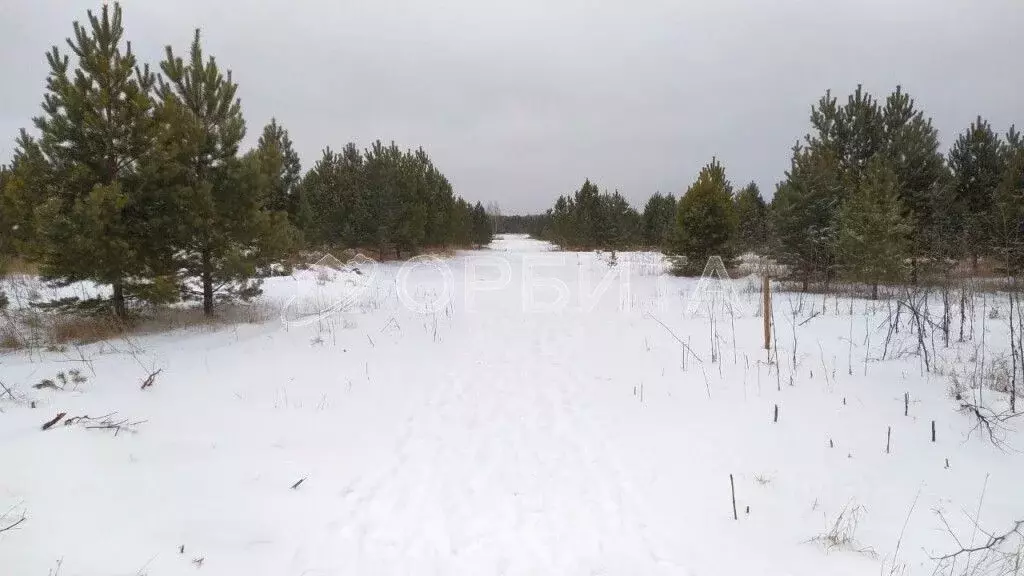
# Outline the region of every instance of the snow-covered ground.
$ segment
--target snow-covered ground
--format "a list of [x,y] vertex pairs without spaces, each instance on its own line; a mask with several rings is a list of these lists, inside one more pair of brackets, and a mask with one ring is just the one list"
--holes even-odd
[[[888,345],[894,359],[879,360],[886,335],[887,303],[778,293],[774,303],[779,363],[770,366],[763,345],[758,281],[737,279],[734,314],[685,313],[699,281],[666,276],[660,255],[643,253],[602,253],[564,253],[522,236],[500,236],[488,250],[460,253],[451,260],[306,270],[265,282],[264,304],[285,312],[266,323],[125,338],[66,351],[0,354],[0,380],[20,398],[0,397],[0,529],[25,516],[25,521],[0,535],[0,574],[44,576],[59,567],[61,576],[209,574],[287,576],[425,574],[787,575],[933,573],[936,556],[958,549],[949,529],[965,544],[986,540],[981,530],[1002,531],[1024,515],[1024,437],[1006,423],[1001,448],[982,436],[948,393],[953,375],[973,372],[983,328],[990,355],[1007,350],[1005,320],[977,304],[974,342],[939,349],[928,373],[914,350],[916,336],[902,331]],[[831,547],[824,538],[843,509],[857,524],[845,544]],[[94,417],[41,431],[39,426],[59,413]],[[69,381],[64,390],[31,387],[60,373]],[[729,475],[733,475],[738,521],[733,518]],[[151,387],[139,389],[146,377],[159,369]],[[125,422],[120,432],[93,426]]]

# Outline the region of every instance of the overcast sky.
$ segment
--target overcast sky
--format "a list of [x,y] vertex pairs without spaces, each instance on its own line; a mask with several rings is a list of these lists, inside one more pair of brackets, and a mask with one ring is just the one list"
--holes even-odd
[[[881,98],[900,82],[934,120],[946,145],[979,114],[986,116],[999,131],[1024,122],[1024,0],[670,0],[522,0],[495,2],[483,0],[320,0],[267,2],[247,0],[125,0],[125,30],[139,56],[156,66],[167,43],[184,51],[196,26],[203,30],[205,49],[235,74],[252,142],[273,115],[288,129],[306,167],[313,165],[325,145],[338,149],[351,140],[363,148],[377,138],[407,147],[423,146],[465,199],[498,202],[505,213],[541,211],[589,178],[608,190],[618,189],[638,207],[655,191],[681,193],[711,156],[719,156],[736,186],[754,179],[769,196],[788,165],[790,146],[808,130],[809,108],[829,87],[843,98],[859,83]],[[84,1],[0,0],[0,162],[8,161],[17,131],[38,112],[47,71],[44,53],[71,33],[71,22],[101,3]]]

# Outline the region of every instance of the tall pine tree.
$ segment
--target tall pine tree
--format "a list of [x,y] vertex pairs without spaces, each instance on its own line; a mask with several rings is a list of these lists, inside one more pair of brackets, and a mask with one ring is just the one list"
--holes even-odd
[[111,285],[113,310],[119,318],[127,315],[126,301],[135,288],[143,288],[147,278],[155,275],[147,251],[153,231],[146,226],[146,206],[140,202],[141,183],[136,174],[137,163],[152,150],[155,138],[152,97],[154,77],[146,67],[139,67],[129,43],[125,44],[120,4],[105,5],[98,16],[89,10],[87,24],[74,23],[74,37],[66,41],[76,60],[73,69],[69,58],[56,45],[46,57],[50,67],[42,115],[34,120],[41,133],[40,147],[49,164],[53,185],[47,202],[40,210],[42,247],[41,270],[45,276],[63,283],[85,280]]
[[291,237],[285,213],[267,211],[262,203],[276,182],[266,177],[258,152],[241,159],[236,155],[245,132],[245,124],[230,71],[225,77],[213,58],[204,59],[200,41],[200,32],[196,30],[188,61],[176,56],[171,47],[167,47],[160,80],[161,112],[167,129],[174,131],[175,150],[172,155],[180,168],[180,179],[174,188],[181,217],[176,241],[178,265],[185,277],[181,287],[187,296],[201,296],[205,313],[212,316],[217,293],[247,298],[258,293],[258,282],[251,280],[260,264],[266,264],[288,247]]
[[1004,169],[995,193],[988,229],[991,231],[990,243],[1005,272],[1011,275],[1019,275],[1024,269],[1024,140],[1012,125],[1005,141],[1005,158]]
[[939,150],[938,132],[922,111],[916,109],[914,100],[899,87],[887,98],[883,113],[885,142],[884,155],[885,161],[892,169],[897,182],[898,192],[907,222],[911,226],[910,243],[910,254],[912,258],[912,277],[916,280],[920,258],[935,255],[946,242],[943,223],[942,196],[949,179],[944,157]]
[[959,136],[949,152],[948,162],[952,174],[951,197],[951,211],[955,216],[956,224],[952,231],[959,240],[965,254],[971,257],[973,266],[977,268],[978,258],[991,252],[990,235],[986,226],[993,210],[996,190],[1003,175],[1005,163],[1004,149],[1001,140],[984,119],[979,117],[967,130]]

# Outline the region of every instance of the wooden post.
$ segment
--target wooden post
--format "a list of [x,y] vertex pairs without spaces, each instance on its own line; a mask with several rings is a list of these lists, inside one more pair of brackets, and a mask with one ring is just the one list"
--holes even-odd
[[934,443],[936,440],[936,427],[935,420],[931,420],[931,441]]
[[770,279],[766,273],[762,280],[763,304],[764,350],[770,350],[771,342],[771,333],[770,326],[772,313],[771,308]]
[[887,439],[886,450],[886,454],[890,453],[891,430],[891,426],[890,425],[887,429]]
[[908,416],[909,412],[909,392],[905,392],[904,398],[905,404],[905,416]]
[[738,515],[736,505],[734,479],[732,474],[730,474],[730,482],[732,501],[732,505],[734,516],[734,520],[738,520]]
[[774,410],[773,423],[777,423],[778,422],[779,412],[779,408],[777,404],[774,405]]

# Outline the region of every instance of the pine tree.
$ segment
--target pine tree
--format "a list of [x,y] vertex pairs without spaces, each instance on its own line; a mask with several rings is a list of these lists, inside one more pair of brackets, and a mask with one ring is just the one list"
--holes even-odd
[[[16,230],[16,226],[6,208],[7,189],[11,178],[11,172],[6,165],[0,165],[0,209],[0,255],[0,278],[5,278],[8,260],[13,252],[12,243],[13,245],[12,235]],[[0,284],[0,312],[8,306],[8,300],[3,290],[2,284]]]
[[648,201],[645,206],[642,217],[642,230],[641,234],[643,243],[647,246],[667,249],[676,214],[676,199],[670,194],[655,193]]
[[885,142],[884,159],[893,169],[898,185],[900,199],[905,211],[904,216],[913,228],[910,240],[913,263],[912,274],[916,280],[919,257],[931,255],[945,242],[942,226],[942,195],[949,179],[944,157],[939,150],[938,132],[933,126],[930,118],[926,119],[922,111],[916,109],[914,100],[899,87],[887,98],[883,113]]
[[34,210],[46,201],[49,195],[50,183],[49,165],[37,141],[22,129],[18,139],[10,167],[2,167],[2,183],[0,183],[0,253],[31,260],[37,258],[39,251],[39,241]]
[[958,225],[953,231],[960,240],[965,253],[969,255],[976,269],[979,257],[988,254],[991,250],[990,235],[986,227],[993,209],[996,190],[1004,173],[1005,161],[1004,149],[1001,140],[986,121],[979,117],[965,132],[960,135],[950,151],[948,161],[952,176],[951,197],[952,211],[955,215]]
[[912,226],[907,222],[899,195],[899,181],[895,171],[880,157],[876,157],[866,166],[862,178],[856,185],[853,194],[844,202],[840,214],[838,251],[842,267],[848,279],[864,282],[871,286],[873,299],[877,299],[879,283],[900,281],[904,279],[906,269],[905,260],[909,253],[909,239],[913,231]]
[[684,274],[700,274],[710,256],[720,256],[725,264],[729,265],[734,255],[736,234],[738,224],[733,202],[731,185],[726,177],[724,168],[715,158],[701,170],[697,179],[678,202],[673,248],[675,254],[686,256],[686,265],[677,270]]
[[449,228],[450,242],[455,245],[468,246],[473,243],[473,225],[472,208],[463,198],[457,198],[453,205],[451,219],[451,223]]
[[34,120],[41,133],[40,147],[47,160],[53,183],[47,203],[39,209],[41,244],[41,270],[45,276],[63,283],[86,280],[113,285],[112,309],[119,318],[127,315],[126,299],[155,274],[145,248],[153,244],[146,238],[154,233],[143,218],[147,207],[139,202],[140,183],[135,173],[136,165],[153,147],[155,136],[151,91],[155,79],[146,66],[139,68],[129,43],[123,46],[122,10],[117,2],[111,7],[105,4],[98,16],[88,11],[88,25],[74,24],[74,38],[67,41],[77,63],[71,70],[69,57],[55,47],[46,55],[50,68],[42,115]]
[[1010,275],[1017,275],[1024,271],[1024,140],[1012,125],[1005,141],[1005,159],[1004,170],[996,190],[988,227],[991,232],[990,243],[1004,268],[1004,272]]
[[776,259],[790,268],[792,274],[800,280],[805,291],[813,279],[819,278],[828,281],[834,265],[838,229],[837,216],[844,192],[838,160],[829,149],[822,147],[803,147],[796,145],[793,150],[791,165],[784,181],[778,185],[770,209],[773,235],[773,249]]
[[261,170],[270,183],[270,188],[263,205],[269,210],[286,212],[293,224],[297,227],[304,228],[302,220],[304,209],[300,186],[302,175],[300,160],[287,131],[277,123],[276,118],[272,118],[270,123],[265,126],[257,144],[257,155],[260,160]]
[[751,182],[737,193],[735,199],[735,208],[738,222],[737,247],[743,251],[762,251],[766,249],[768,224],[767,205],[762,197],[756,184]]
[[807,147],[826,154],[836,159],[836,168],[849,182],[856,182],[870,159],[885,147],[883,113],[875,99],[859,85],[853,93],[849,96],[845,105],[840,106],[829,90],[812,109],[811,122],[815,132],[807,137]]
[[361,227],[370,232],[371,237],[365,239],[366,243],[376,245],[382,258],[389,250],[394,249],[398,234],[400,207],[399,190],[401,185],[399,180],[401,153],[393,143],[386,147],[378,139],[364,154],[365,161],[364,170],[364,190],[367,208]]
[[[242,159],[237,157],[239,145],[245,133],[245,126],[231,73],[222,74],[213,58],[204,59],[200,41],[200,31],[196,30],[188,61],[175,56],[172,47],[167,47],[160,80],[161,114],[166,130],[171,131],[175,148],[171,154],[180,168],[180,177],[174,190],[180,217],[180,227],[176,237],[178,266],[184,273],[183,291],[189,296],[201,296],[205,315],[213,315],[216,294],[248,298],[258,294],[258,281],[251,280],[259,266],[265,264],[288,248],[291,237],[285,214],[266,211],[262,203],[277,182],[271,177],[284,171],[266,168],[267,157],[255,151]],[[196,278],[199,284],[198,289],[192,285]]]
[[605,223],[598,235],[598,246],[607,249],[625,250],[634,247],[639,240],[640,216],[624,197],[617,190],[610,195],[604,193],[600,198],[603,207],[602,211],[605,218]]
[[473,206],[471,215],[472,237],[472,243],[476,246],[485,246],[491,242],[493,238],[493,228],[490,220],[484,208],[479,201]]

